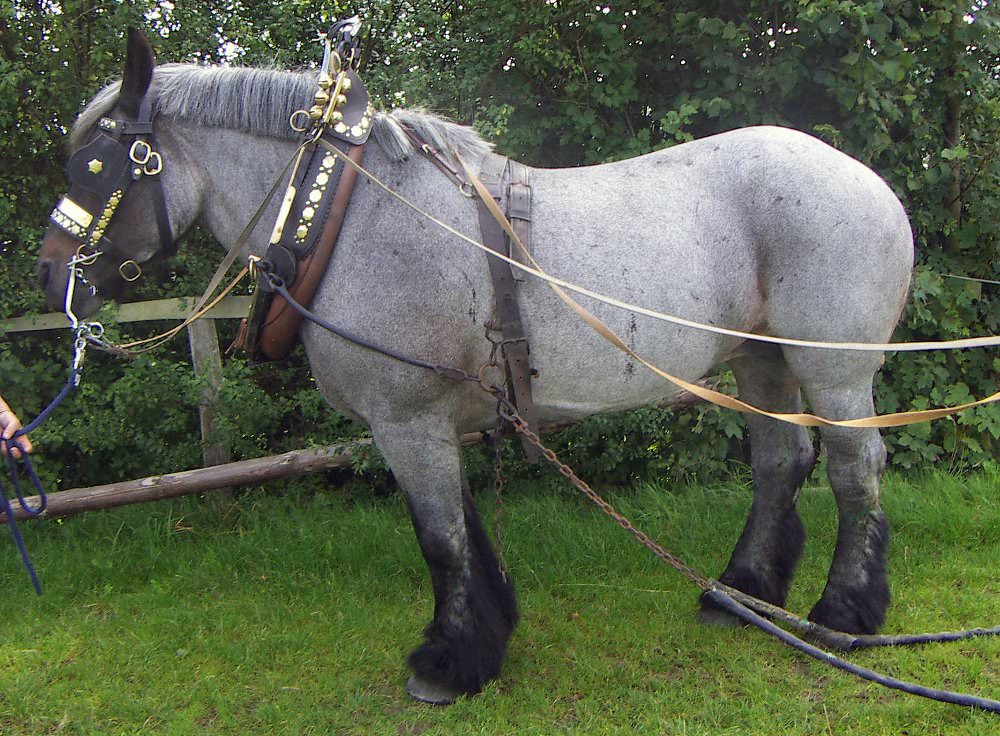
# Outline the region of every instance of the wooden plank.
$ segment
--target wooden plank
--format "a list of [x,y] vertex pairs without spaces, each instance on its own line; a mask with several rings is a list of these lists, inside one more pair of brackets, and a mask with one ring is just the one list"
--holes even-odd
[[[120,323],[172,319],[183,320],[197,301],[198,297],[182,297],[121,304],[118,306],[116,321]],[[16,317],[0,321],[0,331],[9,333],[65,329],[70,325],[68,319],[64,313],[47,313],[47,314]],[[252,296],[230,295],[223,299],[204,316],[208,319],[237,319],[246,317],[252,300]]]
[[[48,494],[48,508],[38,517],[30,517],[18,504],[14,503],[15,519],[59,517],[94,510],[159,500],[239,485],[253,485],[288,477],[342,467],[351,463],[354,451],[372,444],[370,438],[326,447],[292,451],[281,454],[158,476]],[[662,408],[685,409],[704,402],[694,395],[685,393],[659,404]],[[463,445],[475,444],[493,436],[494,432],[476,432],[463,435],[460,439]],[[25,500],[34,509],[39,505],[39,497],[31,497]],[[567,422],[541,428],[547,432],[564,426]],[[0,511],[0,523],[6,522],[6,515]]]

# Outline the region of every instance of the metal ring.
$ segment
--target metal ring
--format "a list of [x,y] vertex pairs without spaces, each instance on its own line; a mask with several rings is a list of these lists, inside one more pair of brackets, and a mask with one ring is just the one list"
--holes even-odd
[[[118,269],[121,276],[126,282],[133,282],[142,276],[142,270],[139,264],[134,259],[129,259],[120,264]],[[133,273],[130,268],[135,268]],[[130,267],[129,270],[125,267]]]
[[[289,125],[293,131],[301,133],[310,129],[311,121],[308,111],[301,109],[292,113],[289,119]],[[296,121],[300,115],[305,117],[305,123],[297,126]]]
[[153,150],[148,142],[137,138],[133,143],[129,151],[129,157],[132,162],[141,166],[147,164],[153,154]]
[[[154,176],[162,172],[163,164],[162,156],[157,152],[151,151],[146,163],[143,166],[143,173],[149,176]],[[156,162],[151,164],[151,162]]]
[[85,243],[79,246],[74,257],[68,264],[72,266],[79,266],[77,265],[87,266],[92,265],[96,260],[102,254],[102,250],[96,250],[92,253],[88,254],[83,253],[83,249],[88,245]]
[[476,198],[476,191],[474,187],[471,183],[467,182],[462,182],[459,186],[459,190],[462,194],[464,196],[471,199]]

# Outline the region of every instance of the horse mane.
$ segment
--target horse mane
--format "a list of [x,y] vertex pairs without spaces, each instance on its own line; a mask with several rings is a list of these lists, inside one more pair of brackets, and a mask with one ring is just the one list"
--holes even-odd
[[[209,127],[232,129],[280,139],[296,139],[301,135],[289,128],[289,117],[294,111],[308,106],[316,89],[316,73],[288,71],[266,68],[164,64],[156,67],[150,94],[155,95],[156,114],[181,119]],[[398,109],[390,112],[376,112],[371,133],[390,158],[401,162],[414,152],[413,144],[400,126],[405,124],[432,146],[443,152],[456,154],[468,161],[478,161],[493,148],[471,128],[454,123],[434,114],[421,110]],[[77,118],[70,135],[70,149],[76,150],[101,118],[114,109],[120,90],[120,82],[113,82],[98,92]]]

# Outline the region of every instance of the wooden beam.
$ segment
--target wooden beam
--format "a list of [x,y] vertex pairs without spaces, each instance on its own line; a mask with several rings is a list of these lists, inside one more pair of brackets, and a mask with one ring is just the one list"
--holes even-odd
[[[223,487],[238,485],[254,485],[273,480],[340,467],[350,463],[354,450],[371,443],[370,439],[320,448],[292,451],[282,454],[168,474],[48,494],[47,509],[38,517],[30,517],[18,504],[14,504],[16,519],[61,517],[88,511],[159,500],[208,491]],[[35,509],[41,501],[37,496],[26,500]],[[6,522],[6,514],[0,512],[0,522]]]
[[[47,494],[47,509],[38,517],[31,517],[15,502],[13,506],[16,519],[61,517],[88,511],[160,500],[241,485],[253,485],[294,476],[338,468],[350,464],[357,449],[372,445],[371,438],[319,448],[290,451],[286,453],[157,476]],[[703,402],[692,394],[684,393],[671,401],[661,403],[660,408],[685,409]],[[494,432],[472,432],[460,437],[461,445],[477,444],[492,436]],[[550,431],[567,426],[570,422],[544,426],[542,431]],[[29,497],[25,502],[32,508],[37,508],[40,502],[39,497]],[[6,522],[6,514],[0,512],[0,523]]]
[[[118,305],[115,320],[120,323],[171,319],[184,320],[197,301],[198,297],[180,297],[122,304]],[[40,315],[26,316],[0,320],[0,332],[23,332],[64,329],[69,326],[68,317],[62,313],[48,313]],[[229,295],[223,299],[204,316],[208,319],[229,319],[246,317],[253,297],[247,296]]]

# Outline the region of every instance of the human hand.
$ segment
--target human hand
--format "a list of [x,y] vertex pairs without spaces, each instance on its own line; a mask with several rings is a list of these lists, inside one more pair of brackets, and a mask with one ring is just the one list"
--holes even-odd
[[29,453],[34,449],[27,435],[23,435],[13,440],[15,433],[22,428],[21,420],[13,413],[2,399],[0,399],[0,435],[11,448],[11,454],[16,458],[21,458],[22,452]]

